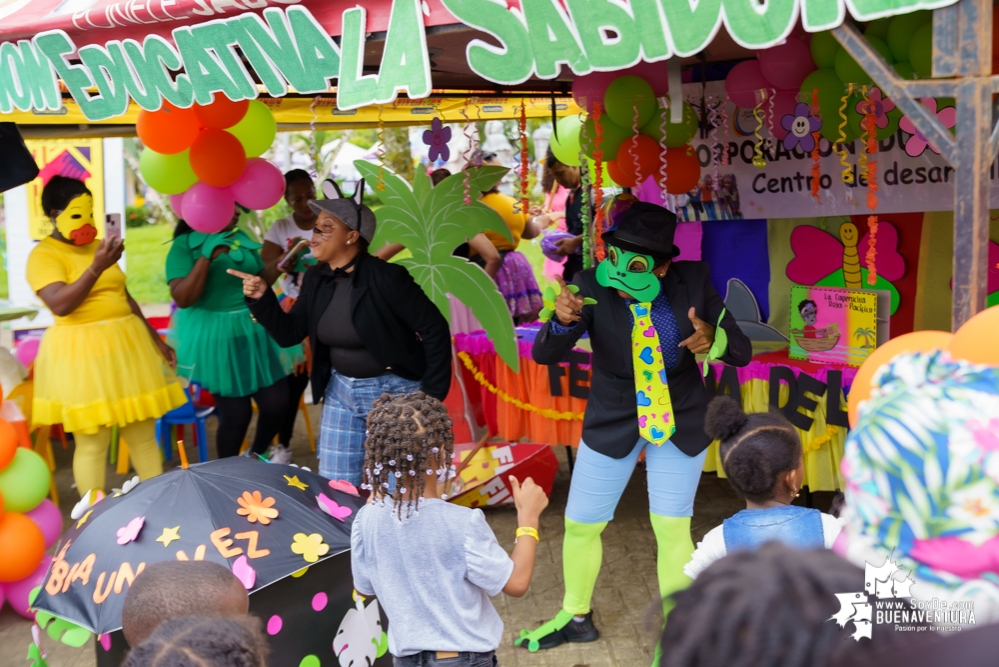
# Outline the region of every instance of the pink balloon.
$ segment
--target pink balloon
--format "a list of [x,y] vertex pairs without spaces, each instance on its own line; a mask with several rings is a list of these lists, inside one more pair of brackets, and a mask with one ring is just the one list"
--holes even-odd
[[4,584],[8,603],[18,614],[32,621],[36,615],[28,610],[30,593],[32,589],[43,584],[52,559],[50,555],[45,555],[34,572],[20,581]]
[[216,188],[199,181],[185,192],[182,205],[186,222],[195,230],[208,234],[219,232],[227,226],[233,218],[235,210],[235,200],[227,188]]
[[267,209],[279,202],[284,195],[285,187],[284,177],[278,168],[266,160],[260,157],[247,159],[246,167],[241,177],[229,187],[229,191],[238,203],[247,208],[257,210]]
[[[775,97],[773,108],[773,117],[772,121],[768,118],[767,123],[772,126],[774,135],[777,139],[783,140],[789,132],[783,128],[781,120],[784,115],[792,114],[797,104],[798,89],[793,90],[778,90]],[[769,113],[769,103],[765,107]]]
[[22,340],[17,345],[14,354],[15,358],[25,367],[29,367],[33,362],[37,356],[40,344],[40,338],[35,337],[31,337]]
[[35,508],[24,514],[29,518],[40,528],[43,534],[46,549],[50,548],[57,541],[61,534],[63,525],[62,515],[58,507],[57,508],[51,500],[45,499]]
[[572,87],[572,94],[577,104],[589,113],[593,112],[593,104],[598,101],[602,102],[608,86],[622,74],[619,72],[596,72],[582,76],[578,76],[574,79]]
[[184,192],[179,194],[173,194],[169,196],[169,202],[171,207],[175,213],[179,218],[185,218],[182,210],[183,198]]
[[756,106],[756,93],[760,90],[768,89],[773,87],[763,76],[759,62],[755,59],[741,62],[730,71],[725,80],[725,87],[728,98],[737,106],[747,108],[752,108]]
[[798,89],[804,80],[816,67],[812,59],[809,47],[803,41],[789,37],[785,43],[759,52],[758,58],[762,75],[776,89]]
[[652,86],[655,97],[665,96],[669,90],[667,65],[665,61],[654,63],[650,63],[642,61],[632,67],[617,73],[620,75],[632,75],[641,77]]

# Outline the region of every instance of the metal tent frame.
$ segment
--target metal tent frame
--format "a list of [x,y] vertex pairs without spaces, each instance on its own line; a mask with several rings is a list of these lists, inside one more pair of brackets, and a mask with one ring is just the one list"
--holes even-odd
[[[985,308],[987,291],[989,223],[990,166],[999,148],[999,125],[994,126],[993,96],[999,93],[999,76],[992,76],[992,0],[960,0],[957,4],[933,11],[933,79],[905,81],[862,36],[855,26],[846,23],[833,31],[836,38],[881,88],[911,120],[915,126],[939,151],[955,170],[953,287],[952,329],[956,331],[963,323]],[[954,135],[944,128],[935,115],[918,101],[926,97],[953,97],[956,101],[957,120]]]

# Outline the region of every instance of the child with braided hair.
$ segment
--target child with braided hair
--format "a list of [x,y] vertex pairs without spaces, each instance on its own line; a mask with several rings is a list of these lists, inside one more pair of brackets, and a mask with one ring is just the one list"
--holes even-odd
[[797,430],[778,412],[746,414],[738,402],[727,395],[713,398],[707,409],[704,429],[711,438],[720,440],[720,451],[724,472],[737,493],[746,499],[747,507],[707,533],[683,571],[693,579],[713,562],[736,550],[758,548],[767,541],[779,541],[798,549],[831,548],[842,527],[837,518],[814,509],[792,505],[801,488],[804,473],[802,445]]
[[512,555],[508,555],[498,543],[481,510],[447,504],[441,497],[438,483],[449,476],[453,451],[452,423],[442,402],[421,392],[398,395],[384,394],[375,401],[368,416],[363,488],[372,492],[370,502],[358,512],[352,527],[351,560],[355,590],[363,596],[377,596],[388,617],[388,639],[395,666],[491,667],[496,664],[495,653],[503,634],[503,623],[488,598],[502,592],[518,598],[526,593],[533,573],[540,515],[549,502],[543,491],[528,477],[522,484],[510,476],[520,526]]
[[262,634],[260,620],[254,617],[245,615],[240,617],[230,618],[191,616],[172,619],[161,624],[151,636],[131,651],[123,667],[266,667],[267,643]]

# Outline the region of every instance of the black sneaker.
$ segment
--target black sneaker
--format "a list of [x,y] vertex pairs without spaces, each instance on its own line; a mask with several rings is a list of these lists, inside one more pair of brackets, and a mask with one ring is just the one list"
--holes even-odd
[[567,643],[586,643],[596,641],[600,635],[594,624],[592,610],[580,621],[572,620],[560,630],[551,633],[538,640],[540,650],[549,649]]

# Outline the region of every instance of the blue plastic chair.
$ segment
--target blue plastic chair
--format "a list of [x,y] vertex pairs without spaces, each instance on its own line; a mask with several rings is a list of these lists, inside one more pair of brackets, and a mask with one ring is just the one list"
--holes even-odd
[[[184,405],[176,408],[157,420],[156,427],[157,442],[164,454],[165,459],[169,461],[173,456],[173,439],[171,433],[173,426],[183,427],[188,424],[194,424],[194,433],[198,448],[199,462],[208,461],[206,420],[215,411],[213,406],[198,408],[194,406],[201,388],[196,385],[192,384],[189,389],[184,389],[189,401]],[[193,398],[191,389],[195,392]]]

